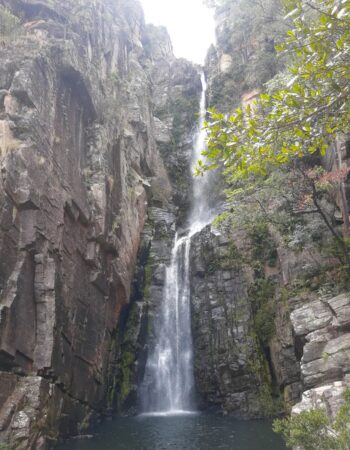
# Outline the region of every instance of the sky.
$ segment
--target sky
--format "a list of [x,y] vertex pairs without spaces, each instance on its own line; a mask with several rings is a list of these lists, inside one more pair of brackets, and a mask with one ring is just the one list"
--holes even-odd
[[196,63],[203,64],[207,50],[211,43],[215,43],[215,28],[213,16],[213,11],[204,6],[201,0],[141,0],[145,13],[146,22],[166,26],[172,40],[174,51],[176,57],[183,57]]

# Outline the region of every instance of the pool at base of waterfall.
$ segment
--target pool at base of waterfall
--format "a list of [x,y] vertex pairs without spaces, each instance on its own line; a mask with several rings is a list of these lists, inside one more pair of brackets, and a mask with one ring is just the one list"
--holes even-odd
[[287,448],[280,437],[273,432],[269,421],[241,421],[228,417],[199,414],[187,414],[185,415],[164,415],[160,416],[148,415],[129,418],[118,418],[107,422],[99,427],[95,438],[84,440],[72,440],[58,447],[61,450],[283,450]]

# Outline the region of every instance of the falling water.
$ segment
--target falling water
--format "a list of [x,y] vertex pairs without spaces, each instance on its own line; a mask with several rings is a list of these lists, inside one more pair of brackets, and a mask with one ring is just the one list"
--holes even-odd
[[[176,236],[172,253],[170,266],[166,268],[166,274],[164,290],[164,299],[159,320],[159,327],[156,333],[156,343],[155,348],[151,349],[146,366],[145,378],[146,382],[141,390],[142,409],[145,413],[162,414],[172,414],[189,412],[195,409],[194,400],[193,352],[191,330],[189,263],[191,237],[211,221],[213,215],[206,194],[208,181],[207,177],[194,178],[192,208],[189,218],[189,230],[187,235],[183,237]],[[203,129],[205,115],[206,81],[203,73],[198,131],[192,157],[192,169],[200,156],[205,144],[205,133]]]
[[[211,206],[210,201],[209,194],[211,190],[212,178],[211,176],[205,175],[205,176],[194,177],[193,188],[192,208],[189,219],[190,228],[189,237],[190,237],[199,231],[205,226],[212,221],[215,214],[215,212]],[[199,129],[192,156],[192,172],[194,170],[198,160],[201,159],[201,154],[206,144],[206,131],[203,129],[206,115],[206,92],[207,86],[204,74],[204,72],[201,77],[202,85],[202,91],[200,103]]]

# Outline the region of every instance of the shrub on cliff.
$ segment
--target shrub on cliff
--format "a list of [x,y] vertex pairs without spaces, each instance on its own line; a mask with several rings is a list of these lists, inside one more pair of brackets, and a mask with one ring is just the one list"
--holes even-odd
[[3,42],[14,39],[17,36],[20,25],[20,19],[16,16],[7,8],[1,5],[0,6],[0,43]]
[[350,450],[350,389],[344,392],[344,402],[340,409],[333,424],[323,409],[316,409],[304,411],[299,414],[283,420],[274,420],[274,431],[283,435],[287,445],[292,447],[297,446],[304,450]]

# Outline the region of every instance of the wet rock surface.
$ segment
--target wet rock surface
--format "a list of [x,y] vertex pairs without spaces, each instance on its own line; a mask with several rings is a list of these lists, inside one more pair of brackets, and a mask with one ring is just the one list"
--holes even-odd
[[[252,288],[256,276],[244,262],[248,254],[244,240],[231,234],[224,235],[208,227],[192,238],[191,257],[191,292],[194,351],[194,367],[200,407],[241,417],[257,417],[271,413],[269,402],[279,395],[287,410],[292,407],[294,413],[321,403],[333,416],[343,401],[341,394],[349,384],[350,364],[349,341],[349,294],[345,293],[332,297],[310,292],[283,299],[283,292],[289,293],[283,286],[283,261],[278,260],[275,269],[265,269],[273,281],[275,288],[270,295],[275,298],[273,313],[273,333],[267,342],[258,341],[259,331],[256,320],[257,314]],[[238,247],[243,243],[243,258],[239,256]]]
[[[142,233],[131,296],[131,307],[126,320],[119,357],[119,368],[116,378],[124,393],[121,408],[123,414],[135,414],[141,410],[139,386],[149,383],[145,378],[145,368],[149,350],[154,345],[156,324],[159,319],[160,307],[163,302],[166,268],[170,263],[176,232],[186,229],[186,223],[192,191],[191,159],[197,120],[195,113],[199,111],[199,103],[201,90],[200,69],[184,59],[174,59],[170,38],[165,28],[148,25],[143,43],[146,56],[145,64],[152,81],[152,99],[154,119],[154,136],[169,177],[172,195],[168,196],[160,179],[153,179],[148,191],[148,208],[145,226]],[[140,312],[136,315],[135,308]]]
[[251,275],[232,254],[234,244],[226,235],[218,235],[208,226],[192,238],[191,247],[191,284],[192,328],[194,348],[194,371],[196,388],[200,407],[242,418],[260,417],[264,415],[260,387],[268,381],[269,375],[264,364],[264,358],[259,347],[252,325],[253,314],[248,291]]

